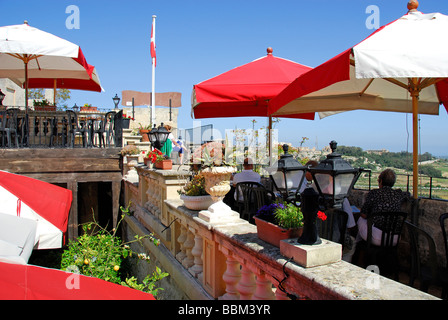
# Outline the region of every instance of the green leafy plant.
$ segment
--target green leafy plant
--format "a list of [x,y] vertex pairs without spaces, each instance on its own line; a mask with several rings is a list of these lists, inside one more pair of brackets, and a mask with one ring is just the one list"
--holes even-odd
[[298,228],[303,227],[303,215],[300,208],[295,205],[291,203],[287,203],[282,201],[277,202],[272,204],[266,205],[260,208],[256,216],[262,219],[267,221],[278,225],[283,228],[287,229],[292,228]]
[[126,258],[135,256],[139,259],[149,262],[149,257],[145,254],[137,254],[131,250],[129,244],[135,242],[142,243],[142,239],[150,239],[157,247],[161,242],[151,234],[143,236],[136,235],[134,240],[127,242],[123,242],[116,234],[118,227],[126,215],[130,215],[129,206],[126,208],[121,207],[122,214],[116,228],[110,232],[103,228],[95,221],[81,225],[84,233],[74,241],[70,241],[67,249],[63,251],[61,262],[61,269],[68,271],[78,270],[80,274],[88,276],[96,277],[107,281],[126,286],[156,295],[161,288],[156,288],[156,282],[169,275],[157,268],[153,274],[147,275],[142,284],[138,284],[135,277],[128,278],[122,271],[122,267]]
[[227,156],[226,149],[225,145],[219,142],[208,142],[195,149],[192,156],[192,165],[199,165],[200,168],[214,167],[225,166],[234,166],[234,164],[230,162]]
[[298,228],[303,227],[303,215],[299,207],[291,203],[285,204],[287,203],[283,203],[275,209],[274,214],[276,220],[279,226],[286,229],[293,228]]

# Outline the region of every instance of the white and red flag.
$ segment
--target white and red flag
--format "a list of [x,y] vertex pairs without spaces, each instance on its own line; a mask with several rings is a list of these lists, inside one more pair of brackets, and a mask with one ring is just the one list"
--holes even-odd
[[151,57],[153,60],[154,66],[156,66],[156,52],[155,35],[155,20],[152,25],[151,33],[151,37],[150,50]]

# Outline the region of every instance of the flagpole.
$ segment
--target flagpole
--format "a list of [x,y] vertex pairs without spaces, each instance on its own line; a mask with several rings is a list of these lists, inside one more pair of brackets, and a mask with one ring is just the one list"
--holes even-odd
[[[156,58],[155,56],[156,55],[152,56],[152,83],[151,104],[151,122],[153,126],[155,123],[155,74]],[[152,37],[151,41],[154,42],[154,47],[155,45],[156,27],[155,25],[156,15],[152,15]]]

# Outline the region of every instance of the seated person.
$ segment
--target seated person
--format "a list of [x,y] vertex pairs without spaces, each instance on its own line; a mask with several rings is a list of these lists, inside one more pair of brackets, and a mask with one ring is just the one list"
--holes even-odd
[[[367,222],[367,218],[370,214],[380,212],[397,212],[402,211],[402,204],[408,197],[407,193],[404,192],[399,189],[392,189],[396,181],[396,175],[394,171],[390,169],[386,169],[380,173],[378,180],[379,188],[371,190],[367,195],[366,200],[361,209],[361,213],[357,223],[358,227],[358,233],[356,241],[367,240],[367,235],[368,229]],[[383,218],[381,217],[373,217],[372,236],[372,244],[379,246],[381,245],[382,228]],[[394,246],[398,240],[394,239]]]
[[[243,170],[233,176],[233,185],[235,188],[237,184],[241,182],[255,182],[260,183],[261,181],[261,177],[258,173],[253,171],[253,163],[251,159],[247,157],[244,161],[243,166]],[[236,196],[237,190],[235,190],[235,194],[234,195],[236,201]],[[241,202],[244,199],[240,199]]]

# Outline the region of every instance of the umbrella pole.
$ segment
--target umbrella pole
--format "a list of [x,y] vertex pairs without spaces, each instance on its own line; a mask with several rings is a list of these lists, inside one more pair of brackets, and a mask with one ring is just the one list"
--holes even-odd
[[54,94],[53,105],[56,106],[56,102],[57,86],[57,79],[54,79]]
[[24,61],[25,65],[25,101],[26,115],[28,112],[28,61],[26,60]]
[[417,87],[417,79],[412,79],[413,86],[410,91],[412,97],[413,117],[413,195],[414,199],[418,199],[418,110],[419,102],[418,102],[420,90]]
[[271,165],[272,147],[272,116],[269,116],[268,131],[268,148],[269,160],[269,164]]

